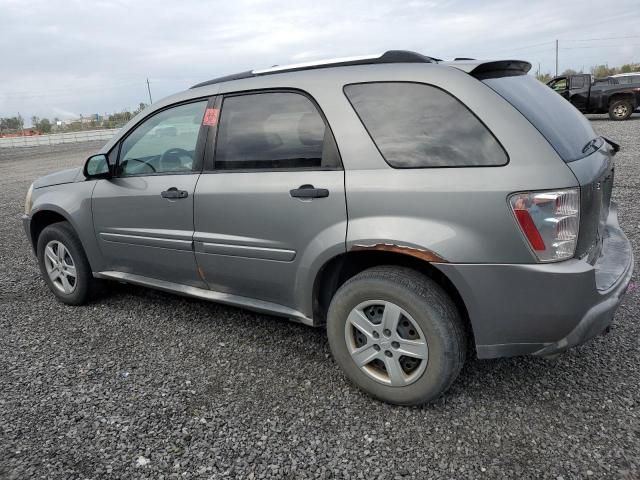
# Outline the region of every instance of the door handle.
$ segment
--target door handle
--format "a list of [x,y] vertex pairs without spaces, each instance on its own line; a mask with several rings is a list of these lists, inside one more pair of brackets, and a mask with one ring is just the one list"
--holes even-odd
[[324,198],[329,196],[329,190],[324,188],[315,188],[313,185],[305,184],[296,189],[290,190],[290,197],[307,199],[312,198]]
[[188,192],[184,190],[179,190],[175,187],[172,187],[167,190],[162,192],[161,193],[162,198],[171,199],[180,199],[187,198],[188,196]]

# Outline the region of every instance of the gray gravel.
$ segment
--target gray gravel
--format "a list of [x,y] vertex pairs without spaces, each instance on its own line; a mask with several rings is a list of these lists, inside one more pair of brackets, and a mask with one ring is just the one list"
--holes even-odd
[[[0,149],[0,346],[0,478],[420,478],[640,478],[640,361],[639,290],[632,287],[618,313],[612,332],[551,362],[536,357],[469,362],[447,395],[434,405],[417,408],[394,407],[369,399],[347,383],[331,358],[324,332],[263,315],[129,286],[117,286],[107,297],[89,306],[73,308],[56,302],[41,280],[19,220],[27,187],[38,174],[79,163],[97,146],[84,144],[63,150],[35,149],[18,153]],[[640,258],[640,203],[637,196],[640,179],[640,118],[618,123],[592,116],[597,131],[623,144],[617,159],[615,200],[620,203],[622,224],[634,244],[636,258]]]

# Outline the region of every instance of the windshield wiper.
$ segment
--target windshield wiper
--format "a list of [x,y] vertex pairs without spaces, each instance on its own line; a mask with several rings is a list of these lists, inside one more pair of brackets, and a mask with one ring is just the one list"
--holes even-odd
[[620,151],[620,145],[603,136],[604,141],[608,143],[613,149],[614,154]]

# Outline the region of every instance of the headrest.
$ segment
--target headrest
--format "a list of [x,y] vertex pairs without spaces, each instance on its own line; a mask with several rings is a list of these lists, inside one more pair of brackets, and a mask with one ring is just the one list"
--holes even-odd
[[300,142],[305,145],[322,145],[325,132],[325,126],[321,117],[316,113],[306,113],[300,118],[298,126],[298,134]]

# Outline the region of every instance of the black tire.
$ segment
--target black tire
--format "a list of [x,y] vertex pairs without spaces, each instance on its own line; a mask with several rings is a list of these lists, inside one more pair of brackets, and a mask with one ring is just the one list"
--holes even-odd
[[[460,373],[465,360],[467,349],[467,338],[459,312],[450,298],[438,284],[429,278],[409,268],[394,266],[379,266],[362,272],[345,282],[334,295],[329,308],[327,322],[328,339],[333,356],[350,380],[363,391],[380,400],[397,405],[415,405],[433,401],[448,389]],[[423,332],[428,346],[428,358],[424,372],[412,383],[402,386],[393,386],[380,383],[362,370],[351,357],[345,336],[347,317],[355,307],[370,300],[380,300],[393,303],[408,313]]]
[[[92,271],[81,243],[71,225],[67,222],[58,222],[45,227],[38,237],[37,244],[37,258],[41,273],[50,290],[61,302],[71,305],[81,305],[86,303],[97,295],[101,289],[101,282],[93,277]],[[76,274],[73,291],[69,293],[62,292],[50,277],[45,264],[45,248],[51,241],[60,242],[65,247],[72,260]]]
[[633,113],[633,105],[630,99],[620,99],[612,102],[609,107],[609,116],[611,120],[618,121],[622,121],[628,119]]

